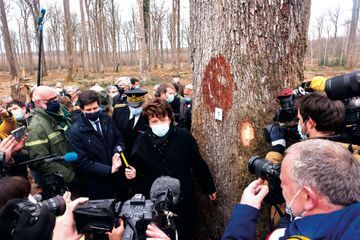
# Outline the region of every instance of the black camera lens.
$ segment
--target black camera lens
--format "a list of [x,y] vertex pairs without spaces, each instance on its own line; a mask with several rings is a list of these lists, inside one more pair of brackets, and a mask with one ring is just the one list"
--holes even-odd
[[51,212],[56,216],[60,216],[63,215],[66,209],[66,204],[64,198],[61,196],[59,195],[44,201],[37,203],[40,205],[47,207],[47,209]]
[[276,164],[269,161],[258,156],[254,156],[249,159],[248,164],[248,168],[249,172],[256,175],[256,176],[269,181],[279,177],[280,173],[280,164]]
[[360,95],[360,71],[355,71],[348,74],[337,76],[326,80],[325,86],[325,90],[328,98],[332,100],[340,100]]

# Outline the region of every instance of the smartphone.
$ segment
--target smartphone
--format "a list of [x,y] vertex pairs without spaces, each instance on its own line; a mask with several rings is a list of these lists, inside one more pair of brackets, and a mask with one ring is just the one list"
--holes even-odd
[[17,141],[21,140],[21,138],[25,135],[26,131],[26,127],[24,126],[20,127],[15,129],[16,130],[11,131],[11,135],[15,136],[14,137]]

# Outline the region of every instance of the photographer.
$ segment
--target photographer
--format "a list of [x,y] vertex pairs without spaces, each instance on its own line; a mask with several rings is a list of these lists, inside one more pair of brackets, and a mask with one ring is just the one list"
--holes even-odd
[[[288,211],[294,218],[290,225],[285,229],[279,229],[271,233],[268,239],[287,239],[291,237],[298,239],[352,239],[359,235],[360,223],[360,164],[349,151],[338,144],[327,140],[317,139],[313,139],[294,144],[288,148],[282,163],[280,177],[282,185],[282,191]],[[240,203],[236,205],[222,239],[254,239],[259,210],[262,201],[269,191],[263,180],[259,179],[252,182],[244,191]]]
[[[298,125],[297,129],[301,139],[314,138],[323,138],[339,142],[347,142],[349,141],[344,134],[340,134],[343,129],[345,114],[345,107],[341,101],[333,101],[325,96],[318,93],[311,93],[303,96],[296,101],[295,106],[297,110]],[[286,144],[287,143],[284,130],[281,126],[274,125],[271,130],[270,134],[272,149],[266,156],[265,158],[273,162],[278,163],[282,161],[282,155],[285,150]]]

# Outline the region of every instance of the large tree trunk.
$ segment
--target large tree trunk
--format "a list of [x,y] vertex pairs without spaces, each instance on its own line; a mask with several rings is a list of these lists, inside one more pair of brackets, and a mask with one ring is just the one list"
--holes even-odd
[[138,5],[138,28],[137,37],[139,45],[139,66],[142,80],[146,81],[147,77],[147,72],[148,68],[147,63],[147,47],[145,37],[144,18],[143,4],[143,0],[139,0],[137,1]]
[[347,56],[346,65],[350,68],[352,68],[355,63],[356,56],[354,51],[356,43],[356,34],[359,17],[360,4],[360,0],[353,0],[352,15],[351,23],[350,27],[350,31],[348,40],[346,58]]
[[70,81],[73,79],[74,67],[74,58],[72,32],[72,26],[70,14],[69,4],[69,0],[63,0],[64,10],[65,26],[66,36],[66,40],[67,67],[67,72],[66,81]]
[[8,63],[9,64],[11,77],[17,77],[16,60],[15,61],[14,51],[12,45],[11,38],[8,26],[7,18],[6,14],[5,7],[3,0],[0,0],[0,15],[2,26],[2,32],[5,50]]
[[[230,214],[235,203],[239,202],[243,190],[250,181],[247,166],[248,159],[253,155],[260,155],[265,153],[263,132],[262,128],[268,123],[272,121],[272,114],[277,106],[275,98],[283,87],[293,87],[304,79],[303,72],[303,62],[306,50],[306,40],[310,8],[310,0],[277,1],[254,1],[250,0],[238,1],[227,0],[219,1],[214,0],[204,1],[190,0],[191,43],[194,96],[192,127],[194,135],[198,142],[202,155],[209,166],[214,177],[217,188],[218,196],[217,205],[211,205],[206,197],[201,198],[201,224],[202,228],[198,228],[198,235],[195,239],[219,239],[224,230]],[[215,120],[215,108],[222,108],[222,121]],[[268,230],[265,224],[260,226],[260,233],[266,234]],[[264,216],[269,216],[269,212],[265,211]]]

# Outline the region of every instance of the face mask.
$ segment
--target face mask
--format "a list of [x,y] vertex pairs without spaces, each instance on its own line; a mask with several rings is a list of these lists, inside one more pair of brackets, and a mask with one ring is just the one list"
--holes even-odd
[[135,88],[136,89],[140,89],[140,85],[135,85],[134,89]]
[[100,110],[98,110],[98,111],[90,113],[84,113],[87,119],[89,119],[91,121],[95,121],[99,118],[100,112]]
[[192,101],[192,99],[188,97],[185,97],[184,100],[186,103],[191,103]]
[[46,103],[46,110],[53,113],[58,113],[60,109],[60,105],[58,101],[56,100],[52,100],[54,101],[50,101]]
[[174,78],[173,81],[173,83],[179,83],[179,79],[178,78]]
[[136,116],[140,115],[142,111],[142,107],[135,108],[131,107],[129,107],[130,111],[132,115]]
[[307,212],[305,211],[301,214],[299,215],[301,216],[295,216],[291,208],[291,207],[294,202],[296,198],[300,193],[302,189],[301,187],[294,196],[290,202],[290,204],[287,204],[286,202],[286,210],[285,208],[286,213],[290,215],[290,221],[294,221],[293,220],[298,218],[302,218],[302,216]]
[[165,136],[169,130],[169,124],[165,123],[161,123],[163,124],[158,124],[150,126],[152,130],[152,131],[156,136],[161,137]]
[[24,115],[25,114],[23,114],[21,109],[16,109],[18,110],[13,110],[12,113],[16,119],[18,121],[22,120]]
[[[306,140],[307,138],[307,134],[303,134],[302,131],[302,125],[299,123],[297,127],[298,134],[299,134],[302,140]],[[306,124],[306,120],[305,122],[302,124]]]
[[171,94],[167,97],[167,102],[170,103],[174,100],[174,96],[175,95]]

